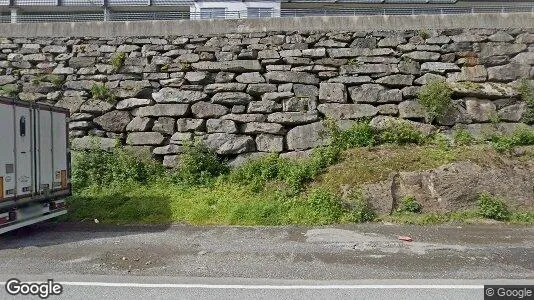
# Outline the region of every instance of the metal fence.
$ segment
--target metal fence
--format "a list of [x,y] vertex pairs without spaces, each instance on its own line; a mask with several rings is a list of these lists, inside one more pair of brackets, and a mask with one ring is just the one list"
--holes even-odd
[[370,15],[411,15],[434,14],[461,14],[484,13],[501,13],[530,12],[534,13],[534,3],[530,4],[521,4],[517,3],[514,5],[485,5],[465,7],[458,6],[428,7],[423,6],[419,7],[380,7],[358,8],[332,9],[291,9],[273,10],[269,13],[263,12],[259,14],[250,15],[247,11],[225,11],[225,14],[192,13],[185,11],[129,12],[114,12],[110,9],[101,12],[79,13],[61,13],[17,14],[15,21],[11,15],[0,15],[0,22],[7,23],[13,22],[20,23],[53,22],[75,22],[98,21],[127,21],[160,20],[201,19],[229,19],[252,18],[293,17],[318,16],[347,16]]

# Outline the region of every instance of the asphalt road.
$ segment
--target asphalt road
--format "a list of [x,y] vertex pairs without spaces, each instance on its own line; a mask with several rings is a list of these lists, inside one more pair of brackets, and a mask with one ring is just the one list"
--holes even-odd
[[[508,226],[497,224],[479,225],[407,226],[377,224],[307,228],[303,227],[197,227],[181,225],[169,226],[116,226],[89,224],[45,224],[0,236],[0,283],[14,277],[26,281],[42,282],[49,278],[64,285],[64,294],[48,299],[250,299],[337,299],[341,298],[362,299],[483,299],[483,284],[534,284],[534,227]],[[414,242],[399,241],[398,235],[410,236]],[[7,292],[1,289],[0,299],[8,298]]]

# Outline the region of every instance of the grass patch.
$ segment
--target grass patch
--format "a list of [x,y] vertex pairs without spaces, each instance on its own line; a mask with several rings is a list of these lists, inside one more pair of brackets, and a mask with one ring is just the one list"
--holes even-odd
[[[109,152],[94,150],[74,153],[73,178],[74,196],[68,200],[69,220],[94,220],[110,223],[161,223],[182,222],[194,224],[257,225],[282,225],[291,224],[312,225],[361,222],[377,220],[369,204],[365,202],[358,188],[363,184],[387,179],[391,172],[425,170],[453,162],[469,160],[483,166],[501,163],[503,154],[490,145],[476,145],[450,146],[439,134],[430,139],[415,133],[413,127],[393,126],[380,132],[374,131],[365,120],[354,124],[348,130],[341,130],[333,123],[326,123],[330,143],[314,150],[308,159],[292,160],[273,154],[246,163],[232,170],[214,153],[199,142],[185,144],[180,166],[174,170],[167,170],[149,156],[135,155],[120,147]],[[521,223],[533,222],[533,214],[509,212],[508,216],[495,200],[480,200],[480,209],[474,212],[460,212],[445,214],[431,214],[421,213],[422,207],[412,196],[402,200],[399,210],[391,216],[379,217],[378,220],[394,220],[405,223],[431,224],[442,222],[488,218]],[[340,186],[351,186],[349,193],[341,192]]]
[[449,163],[468,160],[481,165],[486,165],[499,162],[501,158],[500,153],[488,145],[481,145],[450,147],[444,147],[428,144],[430,145],[413,145],[407,146],[385,145],[375,147],[370,149],[360,148],[350,149],[343,153],[342,162],[332,165],[322,174],[317,177],[314,184],[324,187],[330,190],[339,190],[340,186],[346,185],[357,187],[363,184],[386,180],[391,173],[403,171],[410,172],[436,168]]
[[523,117],[523,122],[524,122],[528,124],[534,124],[534,86],[531,84],[526,80],[522,80],[522,81],[518,89],[521,96],[521,99],[526,102],[527,109]]
[[513,147],[534,145],[534,131],[526,127],[524,128],[520,128],[516,130],[513,134],[509,135],[501,135],[503,134],[495,135],[490,136],[490,142],[496,150],[501,151],[505,151],[515,148]]
[[92,98],[95,99],[105,101],[109,103],[115,103],[116,101],[115,97],[107,85],[103,84],[105,83],[100,84],[94,83],[96,84],[93,84],[90,91],[91,93]]
[[72,220],[91,220],[96,219],[104,223],[161,223],[182,222],[200,225],[280,225],[293,224],[310,225],[342,223],[367,220],[360,207],[345,207],[336,195],[323,189],[315,189],[297,196],[288,194],[276,189],[267,189],[261,194],[245,185],[219,180],[208,186],[190,186],[165,182],[156,182],[145,185],[135,184],[115,189],[103,189],[92,187],[78,193],[69,199],[68,204],[70,211],[68,218]]

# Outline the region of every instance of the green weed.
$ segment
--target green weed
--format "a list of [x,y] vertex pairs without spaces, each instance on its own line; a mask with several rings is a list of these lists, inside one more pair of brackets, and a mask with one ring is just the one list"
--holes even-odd
[[494,197],[486,193],[479,195],[478,200],[477,198],[478,214],[482,217],[502,221],[506,221],[510,219],[510,212],[505,202],[501,199],[497,197]]
[[110,60],[110,62],[113,68],[113,71],[117,72],[123,65],[126,58],[126,56],[124,52],[118,52],[114,54]]
[[115,97],[108,87],[103,83],[102,84],[94,83],[91,88],[91,94],[93,99],[95,99],[105,101],[110,103],[114,103],[116,101]]
[[418,96],[418,100],[420,105],[426,110],[427,118],[430,123],[434,121],[437,117],[443,117],[450,108],[452,104],[452,91],[445,81],[434,80],[429,82],[419,91]]

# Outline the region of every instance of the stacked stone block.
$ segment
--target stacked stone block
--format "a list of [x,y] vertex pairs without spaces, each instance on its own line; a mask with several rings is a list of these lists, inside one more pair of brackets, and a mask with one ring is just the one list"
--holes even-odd
[[[232,159],[272,152],[293,156],[324,143],[322,120],[328,117],[344,122],[369,117],[376,125],[386,118],[396,117],[418,122],[424,122],[425,113],[416,100],[419,89],[431,80],[446,80],[454,92],[454,108],[445,116],[438,119],[436,125],[446,131],[460,125],[475,134],[496,131],[511,132],[521,121],[527,105],[519,99],[518,87],[520,79],[534,77],[534,30],[522,29],[494,30],[454,30],[375,32],[263,32],[248,34],[205,35],[169,37],[67,38],[0,38],[0,91],[5,95],[17,96],[23,100],[44,102],[69,109],[71,113],[69,130],[74,148],[86,148],[97,138],[104,148],[114,145],[115,141],[131,147],[149,150],[169,167],[178,163],[183,143],[199,138],[218,154]],[[115,99],[99,100],[93,98],[91,90],[95,84],[105,85]],[[117,66],[116,57],[120,54],[125,58]]]

